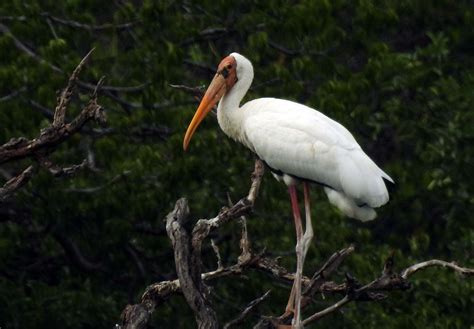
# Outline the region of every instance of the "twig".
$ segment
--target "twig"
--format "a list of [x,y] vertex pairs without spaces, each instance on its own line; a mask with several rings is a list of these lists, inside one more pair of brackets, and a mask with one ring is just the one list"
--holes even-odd
[[60,68],[49,62],[40,57],[35,53],[31,50],[12,34],[9,28],[5,25],[1,23],[0,24],[0,32],[9,35],[12,39],[16,47],[20,50],[24,52],[29,56],[36,60],[37,61],[41,64],[44,64],[48,66],[54,71],[58,73],[63,73],[63,72]]
[[474,269],[459,266],[454,262],[448,262],[441,260],[434,259],[420,263],[419,263],[409,267],[403,271],[402,270],[401,277],[404,279],[406,279],[413,274],[419,271],[428,267],[439,266],[449,268],[460,274],[470,276],[474,275]]
[[264,171],[264,166],[261,160],[257,159],[255,163],[254,171],[251,177],[252,183],[247,197],[242,199],[230,208],[226,209],[213,218],[209,219],[200,219],[193,228],[193,239],[198,239],[202,241],[210,232],[231,220],[239,217],[249,212],[252,208],[258,193],[260,184]]
[[[135,93],[143,91],[150,83],[146,82],[148,83],[144,83],[134,86],[103,86],[100,88],[104,91],[112,92],[125,93]],[[77,83],[79,86],[88,90],[93,90],[95,87],[95,85],[90,83],[79,80]]]
[[59,232],[52,232],[54,237],[64,250],[69,257],[73,262],[75,264],[81,269],[86,272],[91,273],[99,271],[104,271],[105,269],[103,265],[99,263],[94,263],[87,259],[83,254],[76,243],[69,237],[65,236]]
[[184,91],[192,95],[196,98],[200,100],[204,94],[204,86],[190,87],[190,86],[175,84],[170,84],[170,87],[173,88]]
[[[70,138],[70,136],[76,133],[89,121],[93,120],[101,124],[105,123],[106,118],[104,110],[97,102],[97,90],[101,86],[103,79],[100,80],[96,86],[89,102],[75,118],[69,123],[65,123],[65,114],[73,92],[74,85],[78,79],[78,75],[92,52],[89,52],[78,65],[69,78],[67,86],[61,93],[57,101],[57,106],[53,115],[49,110],[30,100],[30,104],[38,107],[49,116],[54,118],[50,126],[42,130],[37,138],[29,140],[23,137],[15,138],[0,146],[0,164],[29,157],[37,161],[41,166],[45,168],[56,177],[60,176],[71,175],[77,171],[87,166],[88,162],[85,160],[80,164],[67,167],[61,167],[56,165],[48,159],[48,154],[55,150],[56,146]],[[31,177],[33,173],[33,166],[29,166],[23,173],[8,181],[0,191],[0,199],[3,199],[10,195],[17,189],[25,184]],[[0,25],[0,30],[5,26]]]
[[247,306],[241,313],[238,317],[230,321],[224,325],[223,329],[228,329],[241,323],[242,323],[246,316],[251,312],[262,302],[268,297],[271,291],[269,289],[265,294],[249,303]]
[[[122,323],[121,328],[146,328],[147,322],[138,323],[133,321],[144,319],[146,315],[130,315],[134,312],[146,312],[151,314],[155,308],[168,300],[172,295],[182,293],[182,287],[179,280],[164,281],[150,285],[145,291],[142,297],[141,303],[136,305],[128,305],[124,310],[122,314],[127,314],[127,316],[122,316]],[[259,255],[252,254],[245,262],[241,261],[233,265],[201,274],[201,279],[205,282],[209,282],[223,277],[234,276],[240,276],[244,271],[252,269],[261,271],[276,279],[287,282],[292,282],[294,279],[294,274],[289,272],[283,267],[277,264],[275,260]],[[309,278],[304,277],[303,282],[309,284]],[[133,307],[141,304],[144,307]]]
[[86,54],[74,70],[70,77],[68,81],[67,87],[62,91],[58,99],[56,109],[55,107],[54,117],[52,125],[54,127],[59,127],[64,124],[66,108],[68,107],[71,97],[73,93],[73,89],[78,80],[80,72],[90,57],[95,48],[93,48]]
[[48,18],[57,23],[70,27],[84,29],[90,31],[100,31],[108,29],[127,29],[134,26],[139,23],[139,21],[126,23],[118,24],[107,23],[99,25],[93,25],[82,23],[72,20],[65,19],[56,17],[46,12],[42,12],[41,16]]
[[185,59],[183,62],[188,65],[198,68],[210,74],[214,74],[216,70],[215,68],[205,64],[188,60]]
[[59,177],[70,176],[74,175],[77,171],[81,170],[89,165],[87,159],[84,159],[80,164],[68,166],[69,167],[61,167],[55,164],[49,159],[46,157],[39,156],[41,157],[38,157],[38,161],[42,167],[46,169],[55,177]]
[[84,188],[69,188],[64,190],[65,192],[72,193],[85,193],[89,194],[98,192],[107,187],[114,184],[119,181],[124,179],[133,171],[126,170],[121,173],[117,175],[107,182],[105,184],[94,187]]
[[241,253],[238,258],[238,263],[243,263],[248,262],[251,258],[251,246],[249,238],[248,240],[247,220],[246,216],[242,215],[240,219],[241,229],[241,234],[240,245]]
[[106,120],[105,112],[101,106],[97,104],[97,99],[93,97],[76,118],[74,118],[72,122],[58,126],[51,126],[43,130],[37,138],[31,140],[21,139],[13,139],[0,147],[0,164],[10,161],[20,159],[31,156],[37,153],[46,151],[54,147],[68,139],[72,135],[76,133],[89,121],[94,120],[100,124],[104,124]]
[[351,301],[348,296],[345,296],[344,298],[334,304],[319,312],[315,313],[303,321],[302,322],[303,326],[320,319],[327,315],[328,315],[334,312]]
[[[13,41],[16,47],[41,64],[47,65],[55,72],[61,74],[65,74],[65,72],[59,67],[42,58],[32,50],[30,49],[17,38],[6,25],[0,23],[0,32],[8,35]],[[103,91],[124,92],[138,92],[143,90],[149,83],[145,83],[135,86],[126,87],[118,86],[102,86]],[[95,90],[96,85],[86,82],[78,80],[77,85],[88,90]]]
[[42,105],[35,101],[30,99],[26,102],[29,104],[40,111],[44,116],[50,119],[53,119],[54,117],[54,112],[50,109]]
[[26,168],[23,172],[7,181],[4,185],[4,186],[0,188],[0,202],[5,200],[9,197],[18,189],[27,183],[31,178],[32,177],[35,170],[32,164],[30,166]]
[[0,97],[0,102],[4,102],[10,100],[14,98],[20,94],[26,91],[28,89],[25,87],[21,87],[21,88],[7,95]]
[[308,297],[313,295],[320,290],[321,285],[328,280],[333,271],[337,269],[342,262],[354,251],[354,247],[352,245],[348,247],[334,253],[324,264],[317,272],[315,272],[309,284],[304,291],[303,294],[304,297]]
[[25,21],[27,20],[26,16],[0,16],[0,21],[4,20],[11,21],[15,21],[13,20],[20,21]]
[[58,39],[58,36],[54,27],[51,20],[52,19],[46,18],[47,25],[48,25],[52,33],[54,38],[57,39]]
[[214,239],[211,239],[211,244],[212,248],[214,251],[216,255],[217,259],[217,268],[218,270],[223,268],[222,260],[220,254],[219,248],[216,243]]
[[255,201],[258,194],[262,178],[264,174],[265,168],[264,164],[260,159],[256,159],[253,173],[252,174],[251,179],[252,183],[247,198],[253,205]]
[[345,292],[346,294],[344,298],[335,304],[321,311],[314,314],[303,321],[303,325],[309,324],[339,309],[344,305],[352,301],[376,301],[385,298],[385,296],[377,292],[381,291],[402,290],[408,289],[411,286],[407,280],[409,276],[420,270],[430,267],[435,266],[447,267],[463,275],[472,276],[474,273],[474,269],[462,267],[454,263],[435,259],[415,264],[405,269],[399,274],[393,272],[393,254],[387,259],[381,276],[366,285],[362,286],[351,276],[347,276],[347,282],[342,285],[337,285],[327,282],[321,286],[320,290],[325,290],[329,288],[333,291]]
[[271,40],[269,40],[268,43],[271,47],[289,56],[296,56],[301,55],[302,51],[303,50],[298,50],[290,49],[275,42]]
[[125,249],[126,251],[131,257],[135,263],[138,271],[143,279],[146,275],[146,271],[145,268],[134,247],[129,243],[125,245]]

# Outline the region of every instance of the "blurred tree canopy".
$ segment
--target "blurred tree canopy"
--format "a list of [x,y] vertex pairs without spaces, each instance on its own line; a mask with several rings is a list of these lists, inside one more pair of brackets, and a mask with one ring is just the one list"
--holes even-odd
[[[247,193],[254,155],[224,136],[211,115],[199,129],[186,155],[181,148],[183,133],[196,107],[195,98],[169,85],[206,86],[221,58],[236,50],[254,62],[255,80],[247,99],[268,96],[295,100],[315,108],[346,125],[369,155],[397,181],[389,203],[378,211],[378,219],[366,224],[341,216],[329,203],[318,188],[313,197],[316,238],[308,254],[304,272],[314,271],[332,252],[353,243],[357,251],[341,269],[367,281],[376,276],[389,252],[394,251],[400,267],[431,258],[454,260],[471,268],[474,264],[474,178],[474,6],[472,1],[365,1],[179,1],[7,0],[0,3],[0,145],[15,137],[33,138],[51,121],[58,90],[65,87],[69,75],[89,49],[95,47],[94,56],[81,75],[82,81],[95,84],[103,74],[107,80],[98,100],[108,113],[108,128],[89,126],[59,147],[51,158],[61,164],[74,164],[88,157],[94,168],[80,171],[72,178],[56,178],[42,169],[12,198],[0,204],[0,328],[112,328],[126,304],[137,301],[147,284],[175,277],[173,258],[163,219],[180,196],[189,198],[193,219],[213,217],[227,201],[227,194],[235,201]],[[317,323],[319,328],[466,328],[473,325],[473,285],[442,269],[432,269],[416,275],[413,289],[406,293],[395,293],[381,303],[353,304]],[[282,263],[294,268],[294,231],[286,189],[266,174],[254,214],[247,223],[254,249],[282,256]],[[222,280],[213,285],[219,318],[230,319],[249,301],[272,289],[272,297],[261,306],[263,315],[283,312],[289,290],[252,271],[245,280]],[[153,327],[194,328],[194,320],[181,295],[155,311]],[[231,264],[238,254],[238,224],[231,224],[215,236],[225,264]],[[0,165],[0,184],[27,167],[29,159]],[[77,113],[91,91],[84,83],[67,114],[69,120]],[[216,267],[215,253],[208,247],[205,266],[209,270]],[[330,295],[316,304],[323,307],[334,301]],[[92,266],[84,266],[80,256]]]

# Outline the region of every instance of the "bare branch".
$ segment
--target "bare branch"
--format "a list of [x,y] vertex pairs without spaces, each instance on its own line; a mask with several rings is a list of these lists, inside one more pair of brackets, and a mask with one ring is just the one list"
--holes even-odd
[[336,285],[326,281],[319,290],[323,291],[329,288],[333,292],[345,292],[346,294],[344,298],[335,304],[321,311],[314,314],[303,321],[303,325],[313,322],[339,309],[346,304],[352,301],[376,301],[387,297],[377,292],[381,291],[402,290],[408,289],[411,286],[407,280],[409,276],[420,270],[435,266],[447,267],[460,274],[469,276],[474,274],[474,269],[461,267],[454,263],[435,259],[415,264],[402,271],[398,274],[393,272],[393,254],[387,259],[381,276],[366,285],[362,286],[351,276],[347,276],[347,282],[342,285]]
[[73,93],[73,89],[78,80],[80,72],[84,66],[94,50],[94,47],[86,54],[74,70],[70,77],[68,81],[67,87],[63,90],[58,98],[57,105],[55,109],[53,122],[52,125],[54,127],[58,127],[64,124],[66,108],[68,107],[71,97]]
[[334,253],[326,262],[313,276],[309,284],[304,291],[303,294],[304,297],[308,297],[313,295],[320,290],[322,284],[326,282],[334,270],[336,270],[339,266],[354,250],[354,246],[350,246]]
[[[211,307],[207,288],[202,281],[200,268],[201,270],[200,249],[196,250],[195,242],[190,250],[190,243],[191,239],[183,226],[189,212],[187,201],[183,198],[178,200],[173,211],[167,216],[166,223],[167,232],[172,242],[174,251],[176,268],[177,273],[184,297],[193,311],[199,328],[217,329],[218,325],[216,313]],[[192,240],[194,240],[194,233]]]
[[61,246],[72,261],[76,265],[81,269],[86,272],[90,273],[104,270],[104,266],[99,263],[95,263],[87,259],[82,252],[79,247],[71,238],[66,236],[59,232],[53,232],[54,237]]
[[198,68],[203,71],[210,74],[214,74],[215,72],[215,67],[210,66],[203,63],[196,62],[189,60],[184,60],[183,62],[188,65]]
[[[134,86],[102,86],[101,88],[103,91],[129,93],[134,93],[143,91],[150,83],[146,82],[148,83],[144,83]],[[81,87],[88,90],[93,90],[95,87],[95,85],[90,83],[79,80],[77,84]]]
[[[8,35],[13,41],[16,47],[41,64],[47,65],[55,72],[59,74],[66,74],[61,68],[46,60],[41,57],[19,40],[16,36],[12,34],[11,30],[4,24],[0,23],[0,32]],[[124,92],[138,92],[144,89],[149,83],[146,83],[135,86],[126,87],[118,86],[102,86],[103,91]],[[83,88],[90,90],[95,90],[96,85],[86,82],[78,80],[77,85]],[[108,94],[105,95],[109,96]]]
[[286,47],[275,42],[276,41],[269,40],[268,44],[273,48],[289,56],[296,56],[301,55],[302,51],[301,49],[299,50],[290,49]]
[[402,270],[401,277],[404,279],[406,279],[413,274],[419,271],[428,267],[439,266],[451,269],[458,273],[463,275],[470,276],[474,275],[474,269],[459,266],[454,262],[448,262],[441,260],[435,259],[419,263],[409,267],[403,271]]
[[[217,327],[217,323],[208,298],[208,289],[203,283],[229,276],[239,276],[247,270],[257,270],[267,274],[272,278],[290,284],[295,280],[295,274],[278,264],[277,260],[252,252],[244,224],[242,228],[242,235],[240,244],[242,252],[234,265],[223,267],[219,262],[216,270],[201,274],[201,248],[204,240],[212,231],[233,219],[241,218],[251,210],[257,196],[264,169],[264,163],[257,159],[252,177],[252,183],[247,196],[229,208],[223,210],[215,218],[201,219],[194,225],[191,236],[184,230],[183,225],[188,213],[187,203],[184,199],[178,200],[174,211],[167,216],[167,231],[173,243],[176,265],[179,279],[157,283],[148,287],[142,298],[141,305],[127,306],[126,310],[133,310],[144,314],[131,314],[125,319],[145,319],[160,304],[174,294],[182,293],[193,310],[200,327],[206,319],[211,328]],[[411,286],[406,279],[410,274],[430,266],[443,266],[451,268],[460,273],[470,275],[473,270],[460,267],[455,264],[435,260],[414,265],[398,274],[393,271],[393,254],[389,257],[380,276],[366,285],[361,285],[352,275],[346,274],[346,281],[340,284],[327,280],[348,256],[354,252],[354,247],[350,246],[333,254],[311,278],[303,277],[304,299],[302,307],[307,307],[314,302],[316,294],[329,293],[343,294],[342,299],[330,306],[313,314],[304,321],[305,325],[318,320],[329,314],[336,312],[349,302],[360,301],[376,301],[386,297],[381,291],[406,290]],[[289,318],[266,317],[253,328],[279,328],[288,327]],[[238,317],[225,325],[225,329],[238,324],[268,295],[251,303]],[[123,328],[145,328],[148,320],[140,322],[140,326],[129,322],[134,320],[123,321]]]
[[49,159],[46,157],[39,157],[38,161],[42,167],[48,170],[54,177],[58,177],[71,176],[75,174],[78,171],[88,166],[88,162],[85,158],[80,164],[74,165],[67,167],[61,167],[55,164]]
[[9,21],[26,21],[27,19],[27,17],[25,16],[0,16],[0,21],[4,20]]
[[250,241],[248,237],[247,223],[247,219],[246,216],[241,216],[240,220],[241,228],[241,234],[240,245],[241,253],[238,258],[238,263],[243,263],[248,262],[251,258],[252,254],[251,253],[251,246]]
[[[138,329],[147,328],[147,323],[148,323],[154,307],[150,305],[144,304],[127,305],[123,311],[121,315],[121,320],[124,325],[122,326],[116,325],[115,328],[132,329]],[[148,307],[152,310],[150,312]]]
[[20,94],[26,91],[28,89],[25,86],[7,95],[0,97],[0,103],[3,102],[10,100],[14,98]]
[[35,101],[30,99],[26,102],[29,104],[33,107],[39,110],[43,115],[49,119],[53,119],[54,117],[54,112],[50,109],[42,105]]
[[211,244],[212,248],[214,251],[216,255],[217,259],[217,268],[218,270],[223,268],[222,260],[221,257],[220,253],[219,248],[216,243],[214,239],[211,239]]
[[[183,226],[189,210],[185,199],[178,200],[174,210],[166,218],[166,230],[172,242],[175,256],[176,269],[179,280],[164,282],[149,287],[142,298],[141,307],[128,305],[122,314],[122,328],[143,328],[147,322],[137,322],[148,318],[144,315],[133,314],[129,312],[152,312],[158,303],[167,298],[171,293],[182,292],[190,306],[193,310],[199,327],[217,328],[217,317],[208,300],[208,291],[203,282],[209,280],[228,275],[238,275],[242,272],[242,268],[259,263],[260,256],[255,256],[255,262],[252,261],[252,257],[246,258],[245,262],[239,263],[226,268],[219,266],[217,270],[201,274],[201,250],[202,242],[208,235],[211,229],[220,225],[234,218],[238,218],[251,208],[258,192],[258,187],[264,171],[263,164],[257,159],[252,177],[252,185],[249,193],[252,203],[246,197],[229,209],[219,214],[216,218],[208,220],[201,219],[195,226],[190,237]],[[271,273],[281,273],[267,264],[277,265],[268,260],[265,265],[262,261],[261,269]]]
[[[48,154],[55,150],[56,146],[62,143],[68,139],[82,128],[86,122],[93,120],[101,124],[105,123],[106,118],[105,113],[100,105],[97,104],[97,91],[103,80],[101,79],[97,85],[88,104],[82,110],[78,116],[73,119],[70,123],[65,124],[65,117],[66,109],[69,104],[73,91],[74,86],[78,79],[78,75],[92,52],[91,50],[78,65],[71,75],[66,88],[60,93],[54,115],[49,110],[30,100],[30,104],[40,107],[43,112],[54,119],[52,123],[49,127],[42,130],[37,138],[29,140],[23,137],[15,138],[0,146],[0,164],[29,157],[37,161],[41,166],[45,168],[56,177],[70,175],[87,166],[88,162],[85,160],[80,164],[67,167],[61,167],[55,164],[48,158]],[[25,184],[31,177],[33,173],[33,166],[30,166],[21,174],[7,182],[4,187],[0,189],[0,199],[4,199],[17,189]],[[2,28],[2,24],[0,24],[0,32]]]
[[196,98],[200,100],[204,94],[204,88],[206,87],[202,86],[192,87],[184,85],[170,84],[170,87],[173,88],[184,91],[192,95]]
[[41,131],[40,136],[31,140],[27,140],[24,138],[13,139],[0,147],[0,164],[6,162],[40,154],[45,154],[51,149],[61,143],[80,130],[88,121],[93,120],[101,124],[105,124],[106,120],[106,115],[102,107],[97,104],[97,89],[100,85],[102,80],[101,78],[89,102],[80,113],[73,121],[67,124],[59,124],[61,117],[64,119],[63,114],[57,114],[56,126],[53,125]]
[[60,127],[50,127],[43,130],[38,138],[30,140],[24,139],[13,148],[8,146],[10,142],[0,146],[0,164],[10,161],[20,159],[31,156],[39,151],[50,149],[65,141],[67,139],[72,135],[76,133],[90,120],[94,120],[102,124],[105,122],[105,114],[101,106],[97,104],[95,100],[91,100],[89,103],[71,123],[65,124]]
[[35,170],[32,164],[30,166],[26,168],[23,172],[7,181],[4,185],[4,186],[0,188],[0,202],[5,200],[9,197],[18,189],[27,183],[31,178],[32,177]]
[[[294,274],[290,272],[283,267],[277,264],[275,260],[259,255],[252,254],[248,259],[233,265],[201,274],[201,279],[205,282],[212,281],[223,277],[234,276],[239,276],[247,270],[253,269],[261,271],[278,280],[290,283],[294,280]],[[150,285],[145,291],[142,297],[141,304],[143,307],[130,308],[129,304],[122,314],[126,312],[153,312],[155,308],[168,300],[173,295],[183,293],[180,282],[177,278],[176,280],[164,281]],[[145,318],[145,314],[139,315],[128,315],[125,322],[122,315],[122,328],[146,328],[146,322],[139,324],[133,320],[137,321]],[[310,280],[306,277],[303,277],[303,283],[308,284]]]
[[264,163],[259,159],[258,158],[255,162],[255,166],[251,178],[252,183],[247,198],[253,205],[255,201],[258,194],[262,178],[264,174],[265,168]]
[[193,240],[197,239],[201,241],[213,230],[233,219],[238,218],[252,210],[255,200],[257,196],[260,184],[264,171],[264,167],[263,163],[259,158],[255,162],[254,171],[251,178],[252,182],[248,196],[242,199],[230,208],[226,209],[213,218],[209,219],[200,219],[193,228]]
[[327,315],[334,312],[351,301],[351,299],[347,296],[345,296],[345,297],[336,303],[323,310],[312,315],[303,321],[302,322],[303,326],[320,319]]
[[137,269],[143,279],[146,275],[146,272],[145,267],[138,254],[137,253],[136,249],[129,243],[125,245],[125,250],[131,257],[134,262],[135,262]]
[[269,289],[265,294],[249,303],[239,316],[226,324],[225,324],[223,328],[226,329],[230,328],[239,324],[242,323],[246,316],[251,312],[262,302],[268,297],[271,291]]
[[72,193],[88,193],[86,194],[94,193],[98,192],[105,188],[118,182],[126,178],[132,171],[126,170],[121,173],[115,176],[110,180],[104,184],[99,186],[84,188],[71,188],[65,189],[65,192]]
[[48,66],[54,71],[58,73],[63,73],[63,71],[58,67],[42,58],[35,53],[25,45],[11,33],[10,29],[5,25],[1,23],[0,24],[0,32],[9,35],[12,39],[16,47],[37,61],[41,64],[44,64]]
[[116,29],[118,30],[131,28],[132,27],[139,23],[139,21],[123,23],[121,24],[117,24],[107,23],[99,25],[93,25],[82,23],[72,20],[65,19],[56,17],[46,12],[42,12],[41,16],[48,18],[57,23],[70,27],[84,29],[90,31],[100,31],[108,29]]

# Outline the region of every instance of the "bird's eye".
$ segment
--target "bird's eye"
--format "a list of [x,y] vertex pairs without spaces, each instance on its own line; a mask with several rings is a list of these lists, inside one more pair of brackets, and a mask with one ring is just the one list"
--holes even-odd
[[229,64],[225,67],[230,70],[232,68],[232,64]]

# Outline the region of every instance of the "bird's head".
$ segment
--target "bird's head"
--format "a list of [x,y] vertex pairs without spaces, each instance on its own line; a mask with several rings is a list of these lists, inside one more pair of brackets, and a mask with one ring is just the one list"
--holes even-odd
[[237,81],[237,62],[235,57],[231,54],[223,59],[218,66],[217,71],[206,92],[205,93],[193,118],[187,129],[183,142],[183,149],[186,150],[191,139],[191,138],[198,126],[204,118],[220,100],[227,92],[229,92]]

